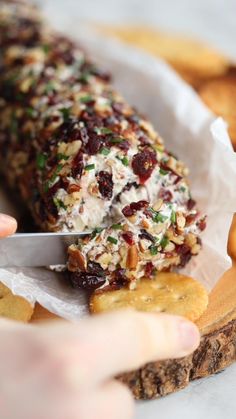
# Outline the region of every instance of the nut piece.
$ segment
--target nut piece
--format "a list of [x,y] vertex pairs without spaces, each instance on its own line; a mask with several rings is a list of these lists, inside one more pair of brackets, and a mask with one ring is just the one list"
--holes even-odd
[[85,258],[78,248],[74,245],[71,245],[68,250],[69,256],[68,265],[68,269],[73,272],[74,272],[79,269],[83,271],[85,271],[87,267],[87,262]]
[[153,205],[153,209],[156,211],[159,211],[161,207],[163,204],[163,200],[162,199],[158,199],[158,201]]
[[176,211],[176,223],[179,231],[182,232],[184,229],[186,222],[186,220],[182,212],[178,211],[177,213]]
[[138,250],[135,244],[129,247],[127,255],[126,264],[127,269],[136,269],[138,262],[139,259],[138,254]]

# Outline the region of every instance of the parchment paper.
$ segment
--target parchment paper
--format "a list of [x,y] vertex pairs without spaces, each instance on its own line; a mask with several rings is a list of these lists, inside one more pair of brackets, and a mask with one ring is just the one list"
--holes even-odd
[[[85,45],[91,56],[105,68],[109,69],[114,76],[115,84],[128,100],[148,116],[164,139],[168,148],[186,163],[190,169],[191,190],[200,210],[208,216],[207,228],[202,236],[203,242],[203,248],[200,254],[192,260],[182,272],[189,274],[206,285],[210,291],[225,270],[229,268],[231,263],[226,250],[228,233],[233,214],[236,210],[236,155],[232,150],[225,123],[221,118],[216,119],[204,105],[193,90],[186,84],[165,63],[137,50],[114,41],[110,41],[94,36],[84,30],[79,32],[74,24],[66,32],[80,38],[80,43]],[[87,313],[86,299],[81,291],[71,289],[61,275],[44,269],[0,269],[0,280],[12,289],[13,293],[23,296],[33,303],[38,302],[51,311],[67,319],[77,320]],[[1,193],[0,198],[0,209],[14,213],[13,209],[9,207],[6,198]]]

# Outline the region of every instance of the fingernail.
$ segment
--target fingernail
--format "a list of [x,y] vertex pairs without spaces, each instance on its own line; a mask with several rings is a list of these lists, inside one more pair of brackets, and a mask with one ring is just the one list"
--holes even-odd
[[192,323],[188,321],[181,321],[179,327],[179,332],[182,349],[185,351],[189,351],[190,352],[194,350],[198,347],[200,340],[200,334],[198,329],[197,326]]
[[0,230],[14,231],[16,230],[17,224],[16,220],[12,217],[8,215],[4,214],[0,214]]

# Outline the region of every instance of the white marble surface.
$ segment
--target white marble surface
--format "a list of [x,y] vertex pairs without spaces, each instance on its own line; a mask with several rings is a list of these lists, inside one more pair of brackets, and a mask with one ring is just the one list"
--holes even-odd
[[[113,0],[41,0],[51,19],[59,26],[68,27],[72,25],[79,25],[79,20],[87,20],[91,21],[147,23],[153,26],[196,36],[214,45],[229,55],[236,58],[236,0]],[[210,378],[194,382],[186,389],[163,399],[153,401],[137,403],[136,419],[223,419],[232,419],[236,417],[236,364],[219,374]]]

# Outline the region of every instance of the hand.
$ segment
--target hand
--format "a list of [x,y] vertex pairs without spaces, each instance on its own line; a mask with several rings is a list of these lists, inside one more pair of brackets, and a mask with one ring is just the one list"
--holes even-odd
[[0,320],[0,334],[1,338],[0,353],[0,406],[1,416],[5,419],[110,419],[129,419],[133,417],[134,404],[129,389],[113,379],[117,374],[138,368],[148,362],[169,358],[175,358],[185,356],[194,350],[199,345],[199,333],[197,327],[190,322],[179,317],[161,314],[153,314],[127,311],[94,316],[83,320],[76,324],[61,322],[54,322],[38,326],[17,324],[6,320]]
[[15,219],[9,216],[4,214],[0,214],[0,238],[2,238],[8,236],[12,234],[16,231],[17,227],[17,223]]

